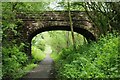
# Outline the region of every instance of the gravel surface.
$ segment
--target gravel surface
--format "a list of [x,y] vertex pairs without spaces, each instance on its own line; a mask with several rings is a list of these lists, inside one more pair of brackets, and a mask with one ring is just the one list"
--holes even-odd
[[[38,79],[41,80],[42,78],[44,78],[44,80],[48,80],[49,79],[50,80],[50,78],[53,78],[53,72],[52,69],[53,69],[53,60],[51,59],[50,54],[46,54],[46,58],[39,63],[39,65],[31,71],[24,78],[24,79],[32,79],[33,80],[33,79],[37,79],[38,80]],[[52,79],[51,80],[52,80]]]

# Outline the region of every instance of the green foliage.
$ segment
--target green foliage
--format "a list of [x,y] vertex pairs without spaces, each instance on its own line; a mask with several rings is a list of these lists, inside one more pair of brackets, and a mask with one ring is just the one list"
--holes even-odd
[[[96,1],[97,2],[78,2],[80,1],[76,2],[78,1],[74,2],[73,0],[73,2],[69,0],[70,4],[70,10],[75,11],[85,11],[88,16],[89,19],[93,24],[100,32],[100,34],[105,34],[107,30],[115,29],[116,30],[120,31],[120,27],[119,29],[120,23],[119,25],[120,19],[119,21],[120,14],[119,16],[120,12],[120,8],[119,10],[120,4],[120,2],[113,2],[109,3]],[[62,0],[58,3],[59,5],[63,10],[67,10],[68,9],[67,2],[68,1]]]
[[[72,42],[71,44],[72,40],[71,37],[72,39],[71,35],[66,35],[71,33],[68,31],[50,31],[48,32],[44,32],[37,35],[32,39],[32,46],[34,46],[42,51],[46,50],[45,49],[46,44],[47,45],[51,46],[52,50],[52,53],[58,53],[64,48],[66,48],[72,45]],[[76,41],[76,44],[83,45],[84,43],[84,37],[83,36],[79,34],[74,32]]]
[[62,48],[66,48],[66,36],[64,32],[65,31],[50,31],[49,34],[51,37],[51,43],[50,44],[52,48],[54,54],[55,53],[59,53],[60,52]]
[[50,55],[53,60],[55,61],[59,60],[59,56],[58,53],[51,53],[51,55]]
[[[77,10],[84,11],[85,11],[84,7],[82,5],[85,3],[81,2],[76,2],[78,1],[73,2],[69,1],[70,3],[70,10],[75,11],[79,11]],[[68,8],[67,1],[63,0],[62,0],[57,4],[60,4],[58,5],[64,9],[62,10],[67,10]]]
[[24,66],[23,71],[24,72],[23,75],[30,71],[34,68],[37,67],[37,64],[36,64],[30,63],[32,64],[28,64],[25,68]]
[[36,64],[31,63],[33,64],[29,63],[31,64],[28,63],[31,61],[28,61],[28,57],[27,56],[24,52],[20,51],[23,47],[24,44],[22,43],[20,46],[16,46],[16,45],[9,47],[10,46],[2,47],[3,54],[2,55],[2,65],[3,63],[2,70],[2,74],[3,78],[2,76],[3,79],[8,79],[8,78],[12,80],[17,79],[21,77],[31,70],[38,65]]
[[3,47],[2,50],[2,54],[3,52],[2,56],[3,57],[2,60],[3,67],[2,65],[3,78],[18,78],[19,75],[16,73],[20,73],[18,72],[21,71],[23,66],[25,66],[27,64],[28,58],[24,52],[21,52],[19,49],[21,48],[18,46],[12,46],[10,47]]
[[[23,74],[25,74],[24,67],[28,65],[29,67],[30,59],[28,62],[28,56],[25,54],[28,54],[23,52],[25,52],[25,48],[28,46],[24,44],[26,43],[21,43],[24,42],[21,37],[24,35],[20,35],[21,33],[21,27],[23,30],[23,24],[22,20],[18,19],[16,19],[16,17],[17,13],[22,12],[24,12],[24,14],[27,14],[27,12],[35,12],[39,11],[40,12],[47,9],[45,9],[45,5],[48,5],[48,3],[40,3],[42,2],[36,3],[32,3],[26,2],[28,3],[24,2],[26,3],[20,2],[3,2],[2,5],[2,26],[3,24],[2,29],[3,32],[2,37],[2,63],[3,67],[2,65],[3,78],[6,79],[8,78],[12,80],[18,78],[22,77]],[[35,66],[32,65],[30,68],[30,69]]]
[[32,46],[32,51],[33,61],[36,62],[43,60],[45,57],[46,56],[44,52],[43,52],[35,46]]
[[119,73],[118,72],[118,65],[119,67],[118,60],[118,38],[117,34],[114,34],[110,33],[106,36],[101,37],[99,41],[97,42],[92,42],[89,44],[81,46],[78,47],[76,51],[71,48],[67,49],[64,49],[59,55],[59,61],[58,59],[56,64],[55,64],[57,72],[58,73],[57,78],[88,78],[115,78],[120,77]]
[[[53,51],[53,53],[59,53],[62,49],[72,46],[72,39],[71,32],[69,31],[50,31],[49,33],[51,40],[49,40],[51,46]],[[75,40],[76,44],[83,45],[84,41],[84,39],[82,38],[85,38],[81,35],[75,32],[74,31]]]
[[16,9],[20,12],[38,12],[39,11],[40,12],[46,10],[48,8],[46,6],[50,3],[48,2],[44,3],[46,2],[31,2],[33,3],[29,2],[25,2],[27,3],[16,3],[15,9]]
[[3,75],[2,72],[2,64],[0,62],[0,78],[1,80]]
[[[37,2],[32,3],[28,2],[22,3],[24,2],[3,2],[2,5],[2,23],[3,27],[2,25],[3,34],[3,38],[7,38],[11,35],[19,35],[19,32],[18,31],[22,24],[23,24],[22,21],[23,20],[17,19],[16,20],[17,13],[22,12],[24,12],[24,14],[30,16],[26,13],[29,12],[39,12],[37,11],[41,12],[45,10],[46,10],[47,7],[46,7],[49,3],[50,2],[47,3],[43,2],[35,3]],[[9,34],[12,32],[14,34]]]

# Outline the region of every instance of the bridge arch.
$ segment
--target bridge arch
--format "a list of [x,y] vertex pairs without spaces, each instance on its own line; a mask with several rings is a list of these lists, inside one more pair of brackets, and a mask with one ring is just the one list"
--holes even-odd
[[[28,40],[30,41],[28,41],[30,45],[29,46],[29,55],[31,55],[31,42],[33,38],[34,37],[38,34],[46,31],[54,31],[59,30],[66,31],[70,31],[70,29],[71,31],[70,26],[46,26],[48,27],[43,27],[38,29],[34,31],[30,34],[29,33]],[[73,30],[75,31],[73,32],[77,32],[77,33],[82,35],[87,39],[88,43],[91,41],[96,41],[96,37],[89,31],[85,29],[78,27],[74,26]]]
[[[70,26],[51,26],[47,27],[44,27],[36,30],[30,34],[29,33],[28,39],[30,43],[33,38],[35,36],[40,33],[47,31],[51,31],[60,30],[67,31],[71,31]],[[75,27],[75,25],[73,28],[74,32],[78,32],[77,33],[82,35],[86,38],[88,42],[91,41],[96,41],[96,38],[92,33],[85,29],[79,27]]]

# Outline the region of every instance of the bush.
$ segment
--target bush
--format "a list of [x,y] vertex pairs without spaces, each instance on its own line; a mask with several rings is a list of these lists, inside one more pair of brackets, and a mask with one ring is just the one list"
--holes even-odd
[[38,62],[44,59],[46,55],[45,54],[44,52],[43,52],[35,46],[32,46],[32,50],[33,62]]
[[119,67],[118,60],[118,38],[117,34],[113,34],[109,33],[108,35],[104,36],[102,36],[98,42],[91,42],[90,44],[82,45],[84,46],[79,46],[76,51],[70,48],[68,49],[64,49],[60,55],[59,53],[59,59],[56,64],[56,69],[58,74],[57,77],[61,78],[115,78],[120,77],[120,74],[118,72],[118,65]]
[[50,57],[55,61],[59,60],[59,56],[58,53],[51,53]]
[[16,74],[20,72],[18,71],[21,71],[24,65],[25,66],[27,64],[28,58],[25,53],[20,51],[18,46],[14,45],[15,46],[3,47],[2,50],[3,54],[2,55],[3,59],[2,60],[3,67],[2,65],[3,78],[8,78],[10,79],[15,78],[19,78],[17,77],[21,75]]
[[24,52],[20,51],[23,45],[22,43],[20,46],[16,46],[16,45],[10,47],[10,46],[3,47],[2,49],[3,53],[2,57],[3,57],[2,61],[3,67],[2,65],[3,79],[7,80],[6,79],[12,80],[16,79],[15,80],[19,78],[20,78],[31,70],[35,67],[37,66],[37,64],[29,63],[28,58],[26,54]]

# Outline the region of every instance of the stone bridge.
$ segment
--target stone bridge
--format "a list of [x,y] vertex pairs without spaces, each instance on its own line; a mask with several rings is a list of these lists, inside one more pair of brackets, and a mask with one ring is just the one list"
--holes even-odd
[[[24,23],[24,27],[22,29],[21,34],[23,35],[21,39],[23,39],[23,41],[29,45],[29,48],[27,48],[27,51],[32,51],[31,50],[31,41],[33,37],[40,33],[45,31],[58,30],[63,30],[70,31],[70,24],[69,15],[68,11],[46,11],[44,12],[38,13],[32,12],[34,13],[28,13],[26,14],[22,13],[18,13],[17,18],[22,19],[23,23]],[[71,11],[71,13],[73,25],[74,32],[76,32],[84,36],[88,41],[91,40],[95,41],[98,37],[98,33],[99,34],[97,30],[90,21],[85,13],[86,12],[75,11]],[[29,53],[31,52],[27,52]]]

